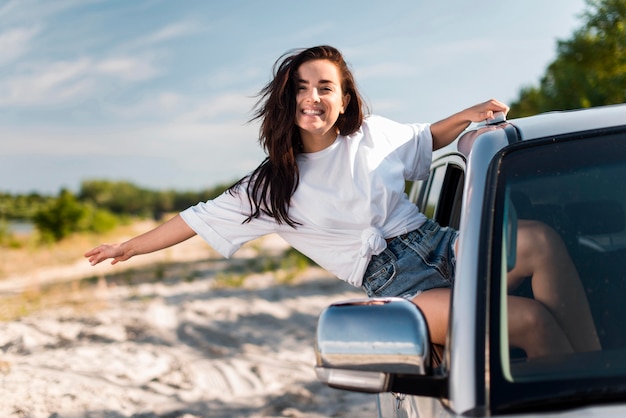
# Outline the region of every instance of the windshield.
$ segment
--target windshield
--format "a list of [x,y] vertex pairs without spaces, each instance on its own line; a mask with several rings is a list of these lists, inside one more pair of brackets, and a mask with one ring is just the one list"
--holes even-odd
[[492,348],[500,355],[491,357],[494,371],[492,390],[505,404],[518,405],[529,399],[558,404],[562,396],[563,407],[574,398],[583,403],[585,397],[612,396],[626,384],[626,210],[626,134],[613,132],[605,135],[559,141],[546,140],[512,147],[501,159],[497,181],[495,233],[501,240],[494,240],[493,254],[499,254],[493,270],[492,319]]

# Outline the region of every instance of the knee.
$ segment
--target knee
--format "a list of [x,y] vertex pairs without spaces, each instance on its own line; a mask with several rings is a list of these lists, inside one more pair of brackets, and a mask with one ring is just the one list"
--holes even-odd
[[554,317],[543,304],[532,299],[526,299],[523,305],[511,313],[510,322],[510,341],[512,345],[524,349],[529,357],[534,357],[543,355],[567,352],[571,351],[563,332]]
[[546,335],[549,335],[553,328],[555,320],[548,310],[541,303],[531,299],[529,299],[527,304],[521,312],[516,312],[517,320],[519,323],[518,327],[526,339],[527,338],[536,338],[539,340],[543,340]]
[[564,244],[559,234],[552,228],[543,222],[537,221],[520,221],[518,232],[518,251],[522,256],[533,257],[550,257],[561,250]]

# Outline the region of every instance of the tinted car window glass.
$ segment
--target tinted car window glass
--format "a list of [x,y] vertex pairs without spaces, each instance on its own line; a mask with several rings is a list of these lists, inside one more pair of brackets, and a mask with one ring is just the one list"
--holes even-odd
[[450,226],[458,229],[461,210],[462,197],[464,182],[464,174],[462,168],[453,164],[448,164],[446,168],[446,174],[440,195],[439,204],[436,213],[436,221],[442,226]]
[[[507,289],[506,274],[512,245],[506,244],[507,232],[506,225],[500,229],[503,239],[495,243],[494,251],[501,253],[499,304],[503,319],[500,324],[501,352],[501,364],[504,375],[509,382],[528,382],[607,377],[626,376],[626,334],[624,326],[626,322],[626,202],[626,188],[622,184],[626,178],[626,136],[622,134],[610,134],[601,137],[578,139],[556,143],[549,141],[510,152],[502,158],[497,198],[506,214],[498,219],[510,223],[512,212],[519,219],[530,219],[540,221],[555,230],[562,239],[583,285],[602,347],[601,351],[554,355],[530,359],[513,347],[509,347],[506,308],[508,296],[516,292],[524,297],[534,297],[530,278],[526,279],[526,289]],[[507,210],[507,205],[513,205],[514,211]]]

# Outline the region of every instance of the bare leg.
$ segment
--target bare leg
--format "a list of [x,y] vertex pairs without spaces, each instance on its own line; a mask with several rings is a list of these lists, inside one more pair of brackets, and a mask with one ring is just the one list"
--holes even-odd
[[[524,349],[528,357],[534,357],[551,354],[568,353],[573,351],[569,341],[552,315],[541,303],[531,299],[520,297],[508,297],[509,336],[511,345]],[[422,293],[412,300],[420,309],[425,316],[428,324],[432,344],[445,345],[448,326],[451,293],[451,289],[433,289]]]
[[559,235],[545,224],[536,221],[520,220],[518,229],[517,260],[515,268],[509,273],[508,280],[509,288],[517,287],[525,277],[532,276],[532,288],[536,300],[542,302],[560,325],[575,351],[591,351],[601,349],[599,341],[585,292],[573,263]]
[[426,318],[430,333],[431,342],[440,345],[445,345],[449,318],[450,303],[451,295],[451,289],[447,288],[441,288],[437,289],[432,289],[424,292],[415,297],[412,301],[418,306]]
[[573,349],[567,337],[553,316],[542,303],[535,300],[523,297],[510,296],[507,298],[509,341],[510,345],[521,348],[525,351],[528,358],[543,356],[553,354],[572,353]]

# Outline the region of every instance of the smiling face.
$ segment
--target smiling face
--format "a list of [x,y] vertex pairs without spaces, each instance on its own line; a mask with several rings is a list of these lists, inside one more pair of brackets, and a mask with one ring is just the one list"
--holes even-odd
[[296,124],[300,129],[304,152],[313,152],[321,150],[331,145],[336,139],[338,132],[335,125],[339,115],[343,113],[350,99],[349,95],[343,93],[340,73],[336,65],[329,61],[324,59],[308,61],[302,64],[297,70]]

